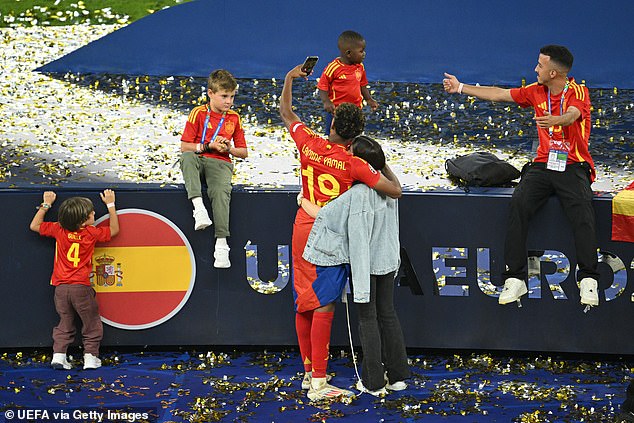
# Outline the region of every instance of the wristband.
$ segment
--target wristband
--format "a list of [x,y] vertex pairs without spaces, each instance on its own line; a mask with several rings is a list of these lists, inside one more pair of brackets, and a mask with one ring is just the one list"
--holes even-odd
[[36,206],[36,209],[42,209],[47,210],[51,208],[51,204],[50,204],[43,202],[38,206]]
[[461,94],[462,94],[463,89],[464,85],[465,84],[461,82],[459,85],[458,89],[458,93]]
[[200,153],[201,151],[201,144],[197,144],[196,147],[196,153]]
[[115,207],[115,203],[113,202],[109,203],[106,204],[107,208],[113,208]]

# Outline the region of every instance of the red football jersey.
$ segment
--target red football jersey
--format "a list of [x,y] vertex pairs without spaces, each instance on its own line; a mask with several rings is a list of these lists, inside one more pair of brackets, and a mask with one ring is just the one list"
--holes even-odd
[[303,196],[313,203],[322,206],[340,195],[351,187],[354,181],[360,181],[371,187],[375,186],[380,178],[380,174],[366,161],[349,153],[343,145],[336,144],[318,136],[301,122],[295,122],[290,127],[290,132],[297,146],[300,156],[302,180]]
[[363,99],[361,92],[361,87],[369,85],[363,63],[359,64],[346,65],[338,58],[326,66],[319,80],[317,87],[323,91],[327,91],[330,99],[336,106],[342,103],[347,102],[355,104],[361,108]]
[[[570,143],[570,150],[567,161],[568,163],[581,162],[588,162],[592,169],[592,181],[595,177],[595,172],[593,160],[588,149],[591,126],[591,119],[590,112],[591,106],[588,88],[578,84],[570,77],[567,90],[564,96],[563,113],[571,106],[576,107],[581,113],[579,119],[569,126],[564,127],[558,126],[553,128],[553,140],[564,140]],[[548,109],[548,87],[534,83],[525,87],[511,89],[510,93],[514,101],[522,107],[533,107],[537,116],[544,116]],[[548,128],[538,128],[539,145],[535,162],[547,162],[550,145],[550,136]],[[562,93],[550,98],[552,115],[561,115],[561,103]]]
[[[203,132],[203,128],[208,115],[209,119],[205,136],[205,142],[209,142],[212,138],[222,118],[222,114],[209,110],[208,105],[201,105],[193,109],[189,115],[181,139],[182,142],[196,143],[200,143]],[[243,128],[242,128],[239,114],[230,109],[226,114],[225,119],[217,135],[232,140],[235,148],[246,148],[247,146]],[[229,153],[221,153],[214,151],[210,153],[202,153],[206,157],[211,157],[229,162],[232,161]]]
[[81,228],[76,232],[72,232],[62,228],[60,224],[56,222],[43,222],[40,227],[40,235],[55,238],[56,242],[56,247],[53,272],[51,284],[55,286],[62,284],[81,284],[90,286],[90,274],[92,270],[92,258],[96,242],[108,242],[111,238],[110,227],[100,227],[88,226]]

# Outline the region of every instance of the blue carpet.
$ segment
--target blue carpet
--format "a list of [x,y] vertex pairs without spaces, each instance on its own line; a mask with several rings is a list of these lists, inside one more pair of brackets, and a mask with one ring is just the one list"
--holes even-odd
[[[132,417],[128,420],[106,419],[102,421],[201,422],[215,421],[256,422],[412,422],[421,420],[434,422],[612,422],[624,397],[627,383],[632,376],[633,362],[620,360],[592,361],[585,359],[563,359],[540,356],[509,357],[484,354],[470,354],[410,356],[413,374],[407,390],[376,398],[367,394],[357,395],[350,403],[334,402],[310,403],[302,390],[299,358],[296,352],[195,352],[146,352],[136,353],[107,352],[101,355],[105,366],[96,370],[82,370],[79,351],[73,360],[74,368],[68,371],[52,370],[49,365],[50,354],[34,352],[3,353],[0,360],[0,421],[27,421],[26,410],[30,410],[30,421],[99,421],[97,413],[129,413],[117,416]],[[337,351],[328,368],[334,375],[332,384],[349,388],[355,381],[355,371],[349,354]],[[48,419],[33,413],[48,411]],[[69,418],[55,420],[54,413]],[[8,419],[6,413],[14,412],[14,419]]]

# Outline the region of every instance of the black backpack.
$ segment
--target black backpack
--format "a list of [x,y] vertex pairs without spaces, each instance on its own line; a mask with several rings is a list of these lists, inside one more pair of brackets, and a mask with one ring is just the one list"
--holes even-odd
[[475,152],[470,154],[457,157],[453,159],[447,159],[445,163],[445,167],[450,179],[461,187],[482,186],[480,187],[503,186],[513,186],[512,181],[520,176],[520,171],[510,164],[500,159],[492,153],[486,152]]

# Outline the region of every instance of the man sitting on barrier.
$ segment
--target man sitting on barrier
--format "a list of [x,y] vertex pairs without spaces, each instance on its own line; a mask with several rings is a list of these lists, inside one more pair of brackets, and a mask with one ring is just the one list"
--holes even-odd
[[[400,182],[390,180],[375,170],[363,160],[348,153],[346,146],[363,131],[365,120],[361,109],[350,103],[343,103],[336,108],[328,139],[319,137],[301,121],[292,109],[292,85],[294,79],[308,76],[301,69],[301,64],[287,72],[280,100],[280,115],[297,146],[301,165],[302,187],[305,197],[315,204],[324,205],[349,189],[356,179],[396,199],[401,196]],[[303,209],[299,208],[294,222],[292,240],[293,274],[293,289],[296,313],[296,328],[301,355],[306,373],[301,387],[308,390],[308,399],[315,400],[340,396],[350,396],[353,392],[327,384],[326,376],[331,328],[334,315],[334,303],[340,291],[332,287],[333,281],[341,280],[337,274],[332,275],[331,271],[338,272],[339,268],[318,268],[301,257],[314,221]]]
[[527,292],[527,259],[526,242],[529,221],[544,204],[552,194],[556,194],[573,229],[579,271],[576,279],[580,281],[581,303],[587,306],[597,306],[599,302],[598,294],[597,245],[591,184],[595,177],[594,165],[588,147],[591,126],[589,90],[567,75],[573,65],[573,56],[565,46],[549,45],[541,48],[536,68],[537,82],[524,87],[509,89],[464,84],[453,75],[446,73],[443,82],[445,92],[463,94],[491,101],[515,102],[522,107],[533,107],[539,140],[537,155],[533,162],[524,167],[520,182],[512,195],[505,247],[505,259],[506,267],[504,288],[499,298],[499,304],[513,303]]

